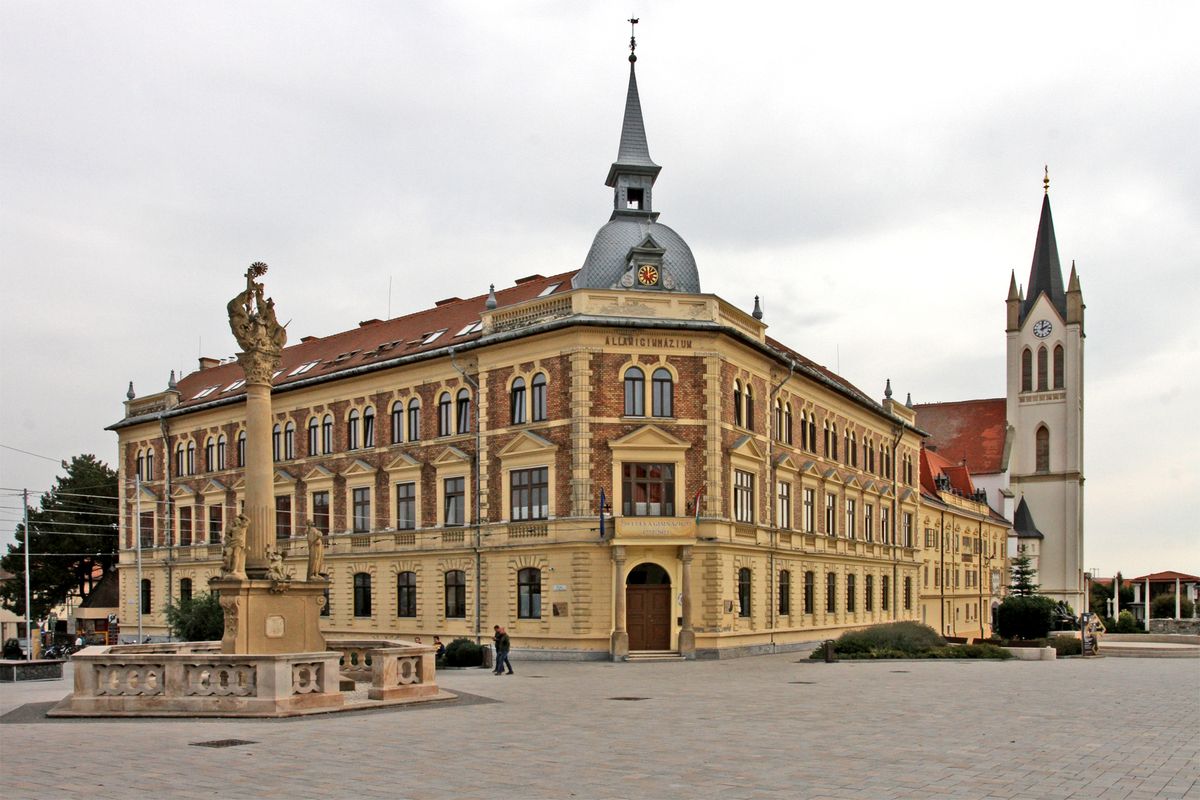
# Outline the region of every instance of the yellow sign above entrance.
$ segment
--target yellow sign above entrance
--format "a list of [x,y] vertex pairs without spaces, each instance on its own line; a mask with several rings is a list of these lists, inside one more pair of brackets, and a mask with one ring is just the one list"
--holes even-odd
[[657,539],[668,538],[694,538],[696,534],[696,521],[689,517],[619,517],[614,520],[616,524],[615,538],[653,538]]

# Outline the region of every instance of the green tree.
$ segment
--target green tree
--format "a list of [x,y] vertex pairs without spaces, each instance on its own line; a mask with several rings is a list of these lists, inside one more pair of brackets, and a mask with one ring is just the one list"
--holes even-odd
[[222,639],[224,629],[223,611],[216,594],[203,593],[168,604],[165,610],[167,621],[173,636],[186,641],[210,641]]
[[1046,637],[1051,628],[1055,603],[1052,599],[1044,596],[1024,596],[1014,594],[1004,599],[997,612],[998,631],[1004,639],[1037,639]]
[[52,489],[42,494],[38,507],[29,507],[29,532],[23,523],[17,526],[14,542],[0,561],[0,566],[15,576],[0,585],[0,604],[21,616],[25,614],[25,543],[28,538],[30,548],[31,618],[42,620],[54,606],[64,603],[69,594],[89,592],[93,582],[116,563],[118,547],[118,474],[91,454],[74,457]]
[[[1151,619],[1175,618],[1176,605],[1175,594],[1173,593],[1160,595],[1154,598],[1151,603]],[[1182,618],[1189,619],[1193,616],[1194,608],[1193,602],[1188,597],[1180,597],[1180,613]]]
[[1033,566],[1031,557],[1023,553],[1012,559],[1010,588],[1011,594],[1019,596],[1031,596],[1036,595],[1040,587],[1036,580],[1036,570]]

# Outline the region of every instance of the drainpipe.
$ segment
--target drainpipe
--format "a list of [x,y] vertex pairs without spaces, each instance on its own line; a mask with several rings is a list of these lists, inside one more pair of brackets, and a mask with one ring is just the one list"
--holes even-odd
[[945,528],[945,513],[944,508],[940,513],[939,528],[939,565],[941,590],[940,595],[940,608],[941,630],[943,637],[946,633],[945,596],[948,579],[944,569],[947,534]]
[[[170,431],[164,414],[160,413],[159,418],[160,428],[166,454],[164,474],[165,516],[164,534],[167,546],[166,567],[167,571],[166,586],[166,596],[169,603],[172,596],[173,576],[173,559],[174,555],[173,546],[173,532],[174,519],[172,501],[171,466]],[[140,595],[141,587],[139,582],[138,593],[139,609],[141,601]]]
[[474,409],[475,446],[474,461],[475,482],[473,523],[474,531],[475,581],[475,644],[481,644],[481,536],[480,515],[482,483],[481,466],[481,445],[479,384],[458,365],[454,348],[450,348],[449,352],[453,368],[473,387],[475,396]]
[[979,522],[979,526],[977,539],[979,550],[977,561],[977,587],[979,591],[979,603],[977,607],[977,615],[980,631],[980,639],[985,638],[984,625],[982,619],[983,593],[982,579],[983,575],[983,558],[982,531],[982,517]]
[[896,464],[898,457],[898,445],[903,435],[903,427],[897,424],[894,428],[894,438],[891,450],[891,475],[893,492],[890,539],[892,558],[892,568],[891,607],[893,620],[899,620],[899,579],[898,568],[899,556],[897,550],[897,533],[899,522],[898,487]]
[[789,373],[780,383],[773,387],[768,397],[768,409],[775,429],[772,435],[768,435],[768,454],[770,485],[768,491],[769,505],[771,512],[771,545],[769,551],[769,562],[768,585],[769,589],[768,614],[770,642],[774,647],[774,633],[776,625],[776,614],[777,608],[774,555],[777,546],[779,526],[777,500],[777,469],[773,453],[773,443],[781,434],[780,426],[783,422],[775,412],[774,399],[778,392],[790,379],[794,373],[795,361],[789,358]]

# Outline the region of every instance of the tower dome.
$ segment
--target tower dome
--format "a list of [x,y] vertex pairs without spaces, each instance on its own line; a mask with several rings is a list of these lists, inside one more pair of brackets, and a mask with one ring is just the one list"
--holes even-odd
[[[637,56],[631,52],[629,81],[618,155],[608,174],[606,185],[614,189],[614,209],[609,220],[596,234],[583,266],[573,280],[573,288],[613,288],[700,293],[700,286],[696,262],[689,246],[673,229],[657,221],[659,214],[653,210],[652,199],[653,187],[661,168],[649,156],[637,85],[635,67]],[[636,48],[636,41],[631,38],[631,51]]]

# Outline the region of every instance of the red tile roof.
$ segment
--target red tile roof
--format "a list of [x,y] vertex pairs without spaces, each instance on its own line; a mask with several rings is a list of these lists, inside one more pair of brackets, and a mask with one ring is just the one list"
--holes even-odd
[[[279,374],[272,384],[277,387],[298,381],[348,370],[384,360],[412,355],[478,339],[480,331],[458,335],[461,330],[479,320],[487,299],[486,293],[466,299],[453,298],[440,301],[432,308],[384,321],[370,320],[362,322],[357,328],[324,337],[305,337],[284,349]],[[242,368],[235,360],[207,369],[199,370],[184,377],[177,384],[181,408],[244,395],[244,387],[228,388],[245,377]],[[553,293],[570,290],[574,270],[548,277],[538,275],[520,279],[515,286],[495,291],[500,308],[534,298],[556,283]],[[292,374],[296,369],[313,362],[317,363],[302,373]],[[431,341],[430,336],[439,331],[443,332]]]
[[1183,582],[1200,582],[1200,576],[1190,575],[1174,571],[1165,571],[1128,579],[1123,579],[1123,581],[1130,582],[1143,582],[1148,581],[1153,582],[1173,582],[1177,579]]
[[945,403],[915,404],[917,426],[930,434],[925,446],[951,463],[965,465],[973,474],[1001,473],[1007,429],[1005,398],[996,398]]

